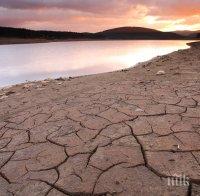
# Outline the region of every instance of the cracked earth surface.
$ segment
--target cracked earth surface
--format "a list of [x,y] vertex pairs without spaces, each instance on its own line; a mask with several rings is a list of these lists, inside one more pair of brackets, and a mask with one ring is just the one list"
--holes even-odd
[[[200,45],[195,43],[192,48],[175,52],[164,56],[158,57],[148,62],[140,63],[136,68],[110,73],[66,79],[48,80],[18,85],[0,90],[0,195],[24,195],[73,196],[96,195],[108,196],[115,195],[125,196],[140,195],[200,195]],[[167,186],[167,177],[184,174],[189,178],[189,186]],[[155,75],[160,70],[165,70],[165,75]]]

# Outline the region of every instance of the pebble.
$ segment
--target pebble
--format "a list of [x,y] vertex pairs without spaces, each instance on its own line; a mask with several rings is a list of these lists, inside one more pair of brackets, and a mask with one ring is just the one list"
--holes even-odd
[[5,93],[1,93],[0,96],[6,95],[5,94]]
[[44,88],[39,87],[36,89],[40,91],[46,89]]
[[142,112],[143,110],[139,108],[135,109],[136,112]]
[[41,81],[41,85],[44,86],[48,86],[46,85],[50,82],[48,81]]
[[180,150],[180,146],[178,144],[174,144],[176,145],[172,145],[178,150]]
[[158,75],[165,75],[165,71],[161,70],[160,70],[155,74]]
[[173,73],[173,75],[180,75],[182,73],[178,72],[174,72],[176,73]]
[[46,84],[50,82],[48,80],[44,80],[40,82],[43,84]]
[[4,90],[8,89],[12,87],[11,85],[4,87],[0,89],[0,90]]
[[7,98],[9,96],[3,95],[4,96],[0,97],[0,100]]
[[169,161],[174,162],[176,160],[174,159],[169,159]]
[[52,78],[48,78],[43,81],[49,81],[54,80]]
[[34,85],[33,83],[29,83],[27,84],[26,84],[22,87],[24,88],[28,88]]
[[60,81],[64,81],[68,78],[62,77],[60,77],[54,80]]
[[4,94],[7,96],[15,93],[15,91],[9,91]]
[[129,69],[123,69],[120,71],[125,72],[129,71],[127,70]]

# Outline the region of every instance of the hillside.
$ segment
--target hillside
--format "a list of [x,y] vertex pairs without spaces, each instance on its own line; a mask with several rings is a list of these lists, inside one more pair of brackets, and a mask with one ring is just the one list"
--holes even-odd
[[200,34],[199,32],[196,36],[196,38],[200,39]]
[[106,38],[107,39],[183,39],[186,37],[170,32],[164,32],[153,29],[148,28],[136,27],[118,27],[120,28],[116,28],[107,30],[97,33],[97,34],[102,36]]
[[191,34],[190,35],[191,37],[199,39],[200,37],[200,30],[199,32]]
[[154,29],[139,27],[120,27],[116,28],[110,29],[100,32],[101,33],[134,33],[139,32],[137,33],[152,32],[161,32],[159,31]]
[[[177,34],[173,32],[164,32],[153,29],[148,28],[136,27],[122,27],[110,29],[101,32],[93,33],[83,33],[64,31],[52,31],[38,30],[40,31],[26,29],[7,27],[0,27],[0,43],[6,44],[7,43],[18,43],[37,42],[43,41],[76,40],[112,40],[116,39],[128,40],[128,39],[132,40],[136,39],[159,40],[168,40],[175,39],[173,40],[180,39],[178,40],[192,38],[192,36],[185,36]],[[16,39],[18,41],[12,41]],[[196,38],[196,33],[195,36]]]
[[186,31],[176,31],[172,32],[180,35],[185,36],[192,38],[198,38],[199,36],[198,35],[200,32],[200,30],[194,31],[184,30]]
[[26,38],[31,39],[29,38],[36,39],[46,39],[50,40],[57,39],[63,40],[61,39],[92,39],[97,38],[95,34],[89,33],[83,33],[58,31],[46,31],[44,30],[38,31],[26,29],[17,28],[7,27],[0,27],[0,37],[9,38]]

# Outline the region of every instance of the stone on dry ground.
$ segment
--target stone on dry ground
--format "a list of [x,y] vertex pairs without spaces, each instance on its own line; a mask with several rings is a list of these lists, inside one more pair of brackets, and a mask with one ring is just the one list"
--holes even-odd
[[[0,192],[0,196],[15,195],[37,195],[60,196],[67,195],[71,196],[78,195],[118,195],[122,196],[143,195],[200,195],[200,48],[198,44],[190,49],[178,51],[141,64],[134,68],[121,72],[117,72],[60,80],[48,80],[18,85],[0,91]],[[168,177],[183,175],[189,178],[189,186],[168,186]],[[157,75],[158,70],[163,70],[165,74]]]

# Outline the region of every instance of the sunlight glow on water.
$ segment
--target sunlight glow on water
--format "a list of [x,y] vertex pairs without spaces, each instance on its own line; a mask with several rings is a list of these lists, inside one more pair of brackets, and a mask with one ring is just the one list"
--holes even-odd
[[63,76],[67,77],[72,76],[92,74],[117,70],[133,66],[139,62],[146,61],[156,56],[166,54],[176,50],[188,48],[189,47],[185,44],[190,41],[155,41],[139,40],[135,41],[81,41],[59,42],[32,44],[8,45],[0,45],[0,86],[4,86],[17,83],[24,82],[27,80],[38,80],[53,77],[53,78]]

